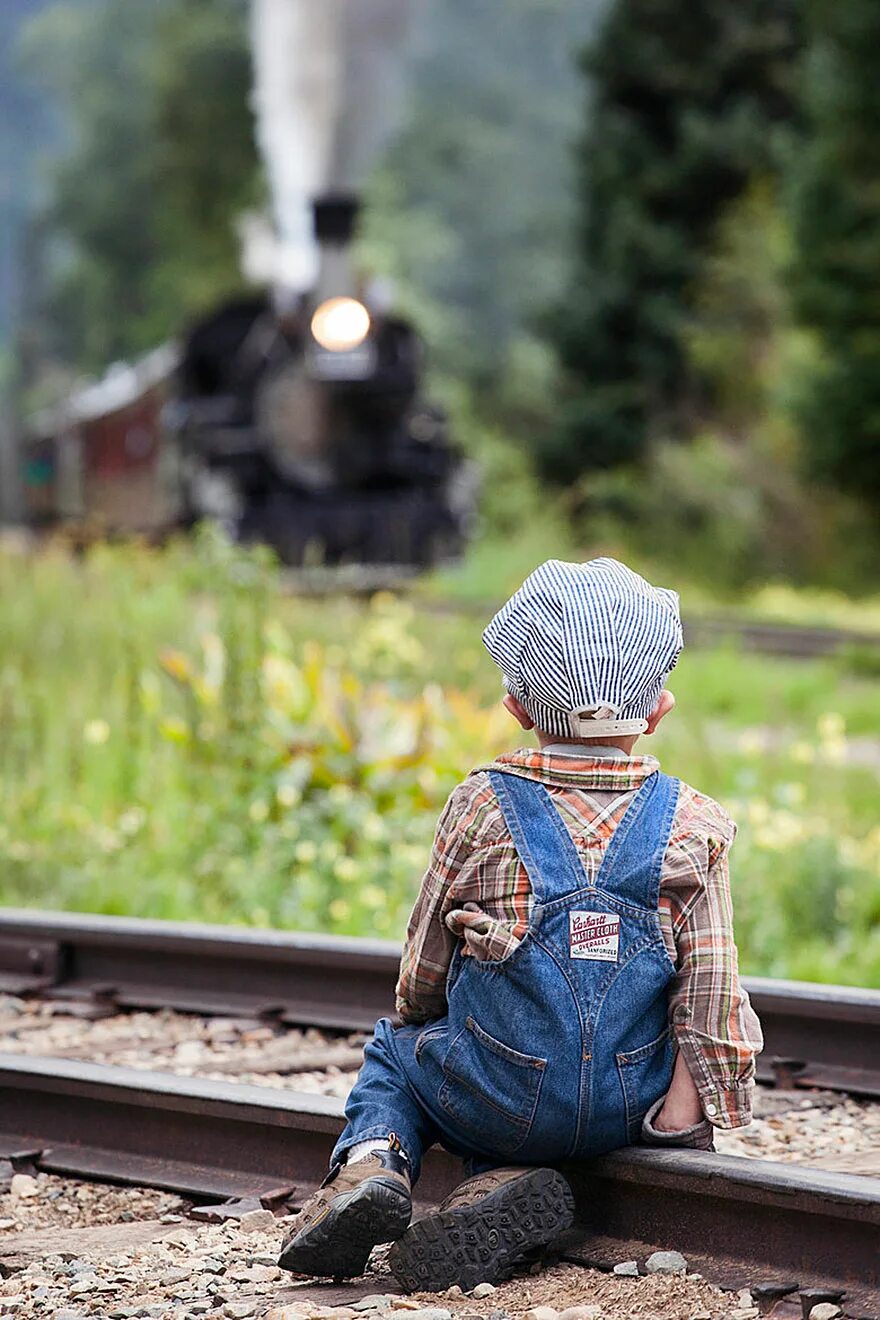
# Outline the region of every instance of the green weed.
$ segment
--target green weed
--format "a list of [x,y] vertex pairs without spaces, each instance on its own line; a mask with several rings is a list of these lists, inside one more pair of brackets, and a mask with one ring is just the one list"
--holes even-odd
[[[30,559],[0,552],[0,897],[7,903],[400,937],[427,858],[436,817],[449,791],[471,766],[517,744],[518,732],[498,705],[499,676],[481,647],[479,613],[438,612],[432,601],[381,595],[369,602],[292,600],[264,554],[234,550],[213,534],[193,545],[99,547],[79,561],[51,550]],[[741,825],[732,863],[742,964],[752,972],[880,984],[880,828],[876,807],[880,753],[875,682],[839,663],[786,661],[721,649],[686,652],[671,682],[679,707],[645,748],[660,754],[665,767],[721,800]]]

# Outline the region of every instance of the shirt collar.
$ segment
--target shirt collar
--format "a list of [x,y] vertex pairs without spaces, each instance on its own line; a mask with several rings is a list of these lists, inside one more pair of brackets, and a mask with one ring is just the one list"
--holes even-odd
[[576,757],[581,760],[588,759],[603,759],[626,760],[637,759],[631,757],[620,748],[610,745],[595,744],[586,749],[575,744],[554,743],[547,744],[539,750],[545,755]]
[[659,762],[651,755],[629,756],[618,748],[601,748],[609,755],[597,755],[595,747],[581,750],[567,745],[564,753],[552,750],[552,746],[544,749],[521,748],[498,757],[495,762],[479,767],[480,771],[500,769],[551,785],[581,789],[605,789],[621,791],[639,788],[645,780],[659,769]]

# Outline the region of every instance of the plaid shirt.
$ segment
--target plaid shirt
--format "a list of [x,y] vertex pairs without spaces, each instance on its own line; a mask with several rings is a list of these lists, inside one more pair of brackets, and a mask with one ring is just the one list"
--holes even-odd
[[[677,971],[670,987],[670,1023],[700,1095],[705,1114],[717,1127],[736,1128],[750,1123],[755,1056],[763,1046],[759,1022],[739,981],[728,871],[728,852],[736,831],[732,821],[717,803],[683,783],[661,874],[659,913],[664,940]],[[521,940],[529,923],[532,901],[529,879],[515,849],[485,767],[479,767],[454,789],[439,820],[430,863],[410,920],[397,989],[397,1008],[405,1022],[424,1022],[446,1013],[445,979],[455,947],[465,933],[467,918],[449,916],[471,902],[491,919],[483,935],[468,930],[464,953],[502,959]],[[496,764],[545,785],[569,830],[589,878],[596,876],[609,841],[642,782],[659,767],[653,756],[583,755],[525,749],[499,757]]]

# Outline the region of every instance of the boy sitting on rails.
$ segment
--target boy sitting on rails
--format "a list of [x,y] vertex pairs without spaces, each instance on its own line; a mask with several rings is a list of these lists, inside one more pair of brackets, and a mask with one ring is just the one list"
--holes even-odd
[[[405,1288],[435,1290],[504,1278],[523,1257],[547,1245],[573,1221],[573,1193],[555,1164],[639,1142],[713,1149],[713,1129],[747,1125],[761,1028],[738,979],[728,875],[734,826],[719,804],[662,772],[653,756],[632,753],[640,733],[652,734],[675,703],[664,685],[683,647],[677,594],[651,584],[611,558],[581,564],[549,561],[537,569],[485,629],[484,642],[505,677],[504,706],[525,730],[535,729],[541,749],[513,751],[474,771],[454,790],[439,822],[431,861],[411,918],[398,986],[401,1028],[380,1020],[345,1109],[348,1123],[333,1153],[329,1178],[301,1211],[281,1253],[280,1265],[298,1273],[349,1277],[362,1272],[373,1245],[393,1240],[388,1263]],[[473,1174],[433,1213],[411,1223],[411,1191],[425,1150],[437,1141],[467,1161]]]

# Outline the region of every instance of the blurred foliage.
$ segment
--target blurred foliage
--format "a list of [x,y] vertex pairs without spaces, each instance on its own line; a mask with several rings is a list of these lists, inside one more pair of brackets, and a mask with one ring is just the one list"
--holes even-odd
[[796,302],[799,316],[815,335],[815,356],[801,378],[798,412],[813,470],[848,490],[866,495],[876,513],[880,506],[880,174],[880,96],[875,57],[880,41],[880,8],[869,0],[806,0],[810,43],[804,78],[804,106],[810,132],[795,172]]
[[[415,46],[404,125],[369,186],[363,256],[370,267],[391,276],[407,309],[414,313],[427,336],[438,370],[477,387],[485,410],[497,418],[497,394],[516,391],[510,411],[539,408],[551,358],[538,333],[538,320],[548,302],[562,294],[568,274],[573,183],[570,144],[578,128],[580,108],[575,52],[593,33],[606,0],[447,0],[445,4],[422,3],[415,18]],[[526,432],[529,415],[517,417],[520,435]]]
[[[9,334],[21,312],[25,291],[22,287],[22,268],[26,239],[26,226],[36,204],[39,191],[39,178],[36,163],[37,152],[58,135],[59,126],[46,99],[23,75],[18,60],[18,34],[23,24],[54,0],[5,0],[0,7],[0,354],[6,348]],[[5,383],[0,380],[0,397]]]
[[638,465],[589,476],[580,483],[574,508],[584,536],[617,539],[624,552],[667,565],[672,572],[708,582],[728,594],[758,583],[783,580],[848,588],[875,581],[880,565],[880,539],[872,519],[860,504],[806,474],[791,408],[792,383],[812,357],[808,337],[794,322],[788,286],[792,247],[787,217],[778,200],[779,186],[766,179],[759,181],[723,213],[691,296],[691,312],[679,330],[685,366],[703,381],[703,403],[691,413],[689,442],[657,438]]
[[114,358],[143,352],[179,329],[182,319],[240,282],[235,222],[245,204],[255,198],[259,173],[249,106],[250,68],[245,0],[159,0],[147,5],[121,0],[83,0],[75,4],[60,2],[38,15],[24,32],[22,57],[32,76],[60,102],[68,126],[69,148],[54,167],[46,225],[45,258],[51,272],[42,320],[51,330],[48,350],[81,367],[97,370]]
[[[297,600],[283,594],[281,579],[264,554],[240,552],[209,533],[193,548],[98,547],[77,561],[58,548],[31,559],[0,552],[4,624],[0,637],[0,900],[7,903],[401,936],[427,858],[436,817],[450,789],[474,765],[515,744],[520,733],[500,707],[498,675],[479,643],[483,616],[466,617],[381,594],[369,602]],[[880,758],[876,727],[876,681],[832,663],[787,662],[720,649],[685,653],[675,675],[679,708],[646,747],[662,756],[664,766],[724,801],[741,823],[734,858],[734,890],[744,966],[751,971],[867,983],[880,981],[880,849],[875,807]]]
[[576,297],[568,297],[555,316],[555,337],[567,380],[558,427],[546,435],[541,455],[547,476],[565,482],[592,468],[612,466],[639,456],[648,431],[681,426],[696,389],[682,350],[690,297],[721,212],[755,174],[776,169],[785,135],[777,131],[794,117],[793,58],[799,41],[796,0],[706,1],[698,6],[683,6],[676,0],[615,0],[596,41],[584,55],[583,66],[591,91],[580,155],[580,207],[577,230]]

